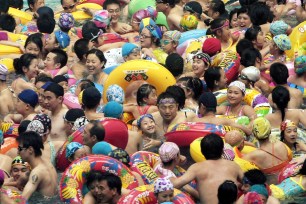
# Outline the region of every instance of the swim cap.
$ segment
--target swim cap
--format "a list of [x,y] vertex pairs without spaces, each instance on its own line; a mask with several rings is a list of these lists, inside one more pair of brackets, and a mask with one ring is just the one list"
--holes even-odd
[[53,34],[55,34],[56,39],[59,44],[61,49],[63,49],[67,47],[70,43],[70,38],[68,34],[64,32],[60,31],[57,31]]
[[107,103],[103,108],[104,116],[107,117],[115,118],[120,119],[121,115],[122,117],[123,111],[123,105],[118,103],[119,102],[113,101],[111,101]]
[[283,34],[279,34],[281,35],[277,35],[273,37],[273,40],[279,49],[283,51],[290,50],[291,48],[291,44],[290,39],[287,35]]
[[249,193],[245,194],[243,202],[243,204],[263,204],[263,203],[260,196],[257,192],[247,192]]
[[185,15],[181,18],[180,22],[180,26],[186,31],[192,30],[196,29],[198,25],[198,21],[197,17],[193,15],[188,14],[186,15]]
[[155,122],[153,116],[150,114],[143,114],[145,115],[141,115],[137,121],[137,125],[140,129],[141,125],[141,123],[143,119],[147,117],[148,118],[149,118]]
[[140,50],[140,48],[136,45],[132,43],[125,43],[122,47],[122,57],[126,57],[132,53],[133,53],[134,49],[137,48],[138,48],[139,52]]
[[201,59],[203,62],[209,66],[211,65],[211,60],[210,56],[206,53],[199,53],[193,56],[193,59],[198,58],[196,59]]
[[78,130],[79,128],[85,126],[87,123],[88,125],[89,120],[84,116],[81,117],[75,120],[74,125],[72,129],[74,131]]
[[149,6],[145,9],[142,9],[134,13],[131,19],[135,19],[140,22],[142,19],[147,18],[153,18],[151,19],[156,20],[158,14],[156,10],[153,7]]
[[158,38],[156,39],[160,39],[162,38],[162,34],[160,29],[156,24],[151,18],[144,18],[146,19],[142,19],[140,23],[139,28],[140,29],[139,32],[141,33],[144,28],[147,28],[149,30],[153,37]]
[[28,162],[24,162],[20,156],[17,156],[13,159],[12,164],[12,168],[16,165],[21,165],[29,169],[30,171],[31,169],[31,167]]
[[70,13],[61,13],[59,19],[58,23],[59,27],[67,29],[70,29],[74,27],[75,20],[72,14]]
[[18,94],[18,98],[25,103],[30,105],[33,108],[35,108],[38,103],[38,96],[36,92],[30,89],[26,89],[24,90],[20,93]]
[[234,81],[233,83],[232,81],[228,87],[229,88],[233,86],[237,87],[242,91],[244,95],[246,94],[246,90],[245,85],[243,82],[238,81]]
[[81,144],[77,142],[73,142],[69,143],[66,147],[66,157],[67,159],[71,157],[77,150],[82,148],[85,147]]
[[181,32],[177,31],[178,30],[174,30],[172,31],[167,31],[163,34],[166,38],[167,37],[176,42],[178,42],[181,36]]
[[266,118],[262,117],[257,117],[253,122],[252,130],[253,134],[257,139],[262,140],[268,138],[271,132],[271,127],[270,123]]
[[7,66],[6,66],[2,64],[0,64],[0,80],[6,81],[6,77],[8,73],[8,69]]
[[183,11],[187,11],[191,13],[192,14],[198,14],[196,15],[201,16],[203,11],[202,8],[201,4],[195,1],[191,1],[187,3],[186,3],[183,8]]
[[288,23],[287,25],[284,21],[280,20],[281,21],[276,21],[272,22],[270,26],[270,30],[271,34],[275,35],[274,36],[282,34],[286,34],[288,27]]
[[205,53],[206,53],[211,57],[215,55],[220,52],[221,52],[221,41],[215,38],[209,38],[205,40],[202,47],[202,52]]
[[217,106],[217,100],[215,96],[212,92],[204,92],[204,93],[200,95],[199,99],[199,103],[204,105],[207,108],[216,108]]
[[124,150],[120,148],[118,148],[116,149],[111,151],[108,155],[113,158],[119,161],[127,166],[130,166],[129,161],[130,163],[130,158],[128,153]]
[[154,183],[154,193],[157,194],[161,192],[162,192],[170,190],[174,190],[174,187],[170,180],[167,178],[157,178]]
[[106,92],[106,97],[108,102],[111,101],[115,101],[121,104],[123,104],[125,97],[123,89],[118,85],[116,84],[112,84],[114,85],[109,86]]
[[260,79],[260,73],[259,69],[254,66],[250,66],[248,67],[247,67],[243,69],[242,68],[241,75],[241,76],[245,76],[247,79],[248,80],[255,83],[256,82]]
[[33,119],[33,120],[37,120],[41,122],[42,122],[42,123],[44,127],[44,132],[47,132],[47,130],[51,130],[51,121],[50,117],[46,114],[37,114]]
[[28,124],[26,132],[27,131],[32,131],[36,132],[42,137],[44,136],[46,132],[44,130],[44,126],[41,121],[37,120],[33,120]]
[[226,143],[224,145],[223,152],[221,156],[221,158],[228,160],[233,161],[235,157],[235,153],[234,152],[232,146]]
[[100,10],[96,12],[95,13],[93,17],[93,21],[98,28],[106,28],[110,25],[111,17],[109,16],[109,12],[106,10]]
[[265,185],[259,184],[254,184],[256,185],[252,185],[249,191],[251,192],[255,192],[266,197],[267,199],[269,196],[266,186],[265,188]]
[[289,120],[286,120],[282,122],[280,128],[281,131],[285,131],[287,127],[297,127],[295,123],[293,121]]
[[160,146],[159,151],[159,155],[162,161],[164,162],[168,162],[172,160],[177,157],[178,153],[180,152],[179,148],[175,143],[171,142],[165,142]]
[[306,70],[306,56],[304,55],[300,56],[299,56],[296,58],[295,59],[294,63],[295,71],[297,74],[301,74],[305,72]]
[[110,155],[109,154],[112,150],[111,145],[108,143],[104,141],[99,141],[101,142],[97,142],[92,148],[92,154],[106,155]]
[[244,138],[242,134],[237,130],[232,130],[234,131],[230,131],[225,134],[224,138],[225,142],[229,144],[233,147],[240,145],[244,140]]

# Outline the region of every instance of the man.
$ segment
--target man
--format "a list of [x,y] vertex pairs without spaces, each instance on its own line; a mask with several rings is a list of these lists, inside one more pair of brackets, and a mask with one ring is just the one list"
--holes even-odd
[[89,123],[85,125],[84,131],[82,136],[84,145],[86,145],[92,149],[92,148],[97,142],[104,141],[105,135],[105,130],[102,124],[98,121],[90,121]]
[[175,188],[180,188],[195,179],[196,179],[201,203],[218,203],[217,192],[220,185],[226,180],[232,180],[237,184],[242,181],[243,173],[239,166],[235,162],[227,160],[221,158],[223,151],[224,143],[220,136],[212,133],[203,138],[201,141],[201,151],[207,160],[202,162],[196,163],[189,167],[186,173],[180,177],[172,181]]
[[170,30],[180,30],[180,21],[183,15],[183,10],[181,6],[176,5],[176,0],[156,0],[156,8],[158,12],[162,12],[165,14],[168,25]]
[[44,89],[44,102],[45,108],[49,110],[50,111],[49,115],[51,119],[52,126],[50,136],[51,140],[60,141],[66,141],[67,137],[66,133],[65,132],[65,128],[63,116],[65,115],[68,110],[68,109],[63,106],[63,98],[64,92],[63,87],[55,83],[52,83]]
[[91,120],[100,120],[104,118],[104,114],[103,113],[99,113],[98,114],[97,109],[100,103],[102,96],[98,89],[95,87],[87,87],[82,93],[82,109],[84,110],[86,118],[90,121]]
[[94,170],[89,172],[89,174],[87,178],[87,182],[86,184],[89,190],[89,192],[85,195],[84,199],[84,203],[89,204],[101,203],[108,204],[117,204],[117,203],[121,196],[121,192],[122,184],[121,179],[117,176],[113,174],[109,173],[103,173],[99,171],[94,171]]
[[71,109],[67,111],[63,118],[64,120],[64,126],[65,132],[67,136],[71,135],[74,131],[73,129],[74,123],[76,120],[77,119],[84,116],[85,115],[83,110],[75,108],[76,109]]
[[6,78],[8,74],[8,70],[6,66],[1,64],[0,65],[0,102],[1,100],[0,107],[0,114],[1,118],[2,118],[8,114],[13,112],[15,110],[13,97],[13,93],[9,87],[8,87],[6,82]]
[[22,195],[24,197],[28,200],[35,191],[39,191],[43,196],[50,197],[56,195],[57,191],[57,174],[55,169],[51,163],[47,161],[45,161],[41,158],[42,152],[44,148],[41,136],[38,133],[31,131],[20,134],[17,139],[18,143],[18,152],[21,157],[23,161],[28,162],[32,168],[32,170],[30,174],[29,179],[23,190]]

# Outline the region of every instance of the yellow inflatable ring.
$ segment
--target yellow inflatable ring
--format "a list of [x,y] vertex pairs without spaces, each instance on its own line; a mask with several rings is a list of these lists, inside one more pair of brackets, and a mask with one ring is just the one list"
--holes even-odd
[[290,59],[294,59],[296,55],[297,56],[305,55],[306,53],[306,45],[305,47],[306,39],[306,20],[295,27],[289,36],[292,46],[290,50],[285,51],[287,57],[289,57]]
[[115,84],[119,85],[123,89],[125,93],[128,86],[132,86],[134,82],[144,81],[150,84],[155,86],[158,95],[164,91],[165,91],[168,86],[175,85],[176,81],[174,77],[166,68],[159,64],[151,61],[145,60],[132,60],[124,63],[120,65],[110,73],[104,84],[103,100],[105,104],[107,101],[106,96],[106,92],[109,86]]
[[[13,63],[13,59],[9,58],[3,58],[5,59],[0,59],[0,64],[2,64],[6,66],[10,74],[11,73],[15,71],[14,68]],[[0,46],[1,48],[1,44]]]
[[20,19],[21,23],[21,24],[25,25],[26,24],[33,19],[33,16],[30,14],[20,10],[10,7],[8,11],[8,14],[12,15],[12,16]]
[[5,45],[1,45],[0,43],[0,56],[3,55],[18,54],[22,54],[22,51],[17,47]]
[[23,41],[25,42],[28,37],[27,35],[21,34],[17,34],[9,32],[7,32],[9,39],[14,42],[19,41]]
[[103,9],[102,6],[96,3],[83,3],[78,5],[77,4],[76,8],[79,9],[85,8],[99,10]]
[[[99,5],[94,3],[85,3],[83,4],[77,5],[76,8],[81,10],[78,10],[74,12],[71,13],[76,21],[84,20],[88,20],[93,18],[94,17],[88,14],[82,10],[80,9],[84,7],[86,8],[100,10],[102,9],[102,6]],[[55,15],[55,17],[57,20],[60,16],[60,13],[59,13]]]

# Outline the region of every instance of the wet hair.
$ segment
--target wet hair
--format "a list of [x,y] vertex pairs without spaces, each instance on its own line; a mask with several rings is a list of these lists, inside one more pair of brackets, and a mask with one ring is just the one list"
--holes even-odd
[[81,62],[84,58],[84,54],[85,56],[86,54],[89,50],[88,46],[89,42],[89,40],[84,38],[80,39],[78,39],[75,43],[73,47],[75,53]]
[[46,14],[42,14],[44,15],[39,15],[39,17],[37,19],[37,27],[39,31],[39,32],[43,33],[52,34],[54,30],[56,23],[54,19],[55,18],[50,18],[50,16]]
[[267,6],[265,2],[256,2],[256,3],[250,6],[250,16],[252,23],[252,24],[257,26],[265,24],[268,22],[272,22],[273,18],[274,17],[272,12],[270,10],[269,6]]
[[42,137],[37,133],[33,131],[26,131],[18,136],[17,139],[16,139],[19,144],[22,143],[23,147],[30,148],[28,147],[32,147],[34,149],[35,157],[43,155],[42,154],[42,150],[44,149],[43,140],[42,142]]
[[147,98],[148,98],[150,93],[154,90],[156,90],[156,88],[152,85],[148,84],[145,84],[141,85],[138,89],[136,94],[136,98],[138,106],[142,106],[146,105],[146,102],[142,99]]
[[28,126],[31,121],[32,120],[24,120],[22,121],[21,121],[20,125],[18,127],[18,133],[19,135],[25,132],[26,131]]
[[84,108],[82,109],[87,108],[91,109],[97,107],[99,105],[101,98],[101,94],[97,88],[95,87],[87,87],[83,92],[82,102],[84,107]]
[[27,0],[28,6],[30,11],[32,11],[30,4],[31,5],[34,7],[34,4],[39,0]]
[[9,14],[4,14],[0,15],[0,28],[3,30],[10,32],[14,32],[16,26],[16,22],[13,16]]
[[[238,8],[236,8],[232,10],[229,14],[229,21],[231,22],[232,19],[235,14],[237,14],[238,10]],[[231,26],[230,24],[230,28],[233,28]]]
[[241,14],[247,14],[250,18],[250,11],[249,7],[246,6],[242,6],[242,7],[238,9],[237,13],[237,17]]
[[161,93],[158,97],[157,102],[157,104],[159,104],[161,100],[165,99],[170,98],[174,99],[176,103],[178,103],[177,98],[172,94],[166,91],[166,92]]
[[166,92],[172,95],[174,95],[172,96],[176,98],[175,99],[178,103],[178,109],[180,110],[184,108],[185,104],[186,97],[183,88],[180,87],[176,85],[171,85],[173,86],[168,86],[166,90]]
[[252,183],[249,185],[261,184],[265,184],[267,180],[267,179],[265,175],[261,170],[257,169],[251,169],[244,173],[244,177],[245,177]]
[[98,182],[106,180],[104,181],[106,181],[109,188],[110,189],[116,189],[117,192],[120,196],[121,194],[122,182],[120,178],[116,175],[107,172],[103,172],[95,170],[91,170],[88,174],[86,184],[88,188],[89,189],[90,189],[90,185],[95,181],[99,181]]
[[32,54],[24,54],[19,58],[15,58],[13,62],[13,64],[16,74],[24,75],[22,74],[24,74],[23,67],[26,67],[28,70],[31,63],[34,59],[38,59],[36,58],[38,57]]
[[273,89],[272,94],[272,101],[276,104],[278,109],[281,111],[282,121],[284,121],[285,115],[285,110],[288,106],[288,104],[290,100],[290,94],[287,88],[286,88],[282,86],[277,86]]
[[247,39],[251,41],[256,40],[257,40],[257,35],[258,37],[259,32],[261,32],[261,28],[258,26],[254,26],[246,30],[245,35],[245,39]]
[[9,9],[9,1],[7,0],[0,0],[0,6],[1,4],[0,9],[0,14],[7,13]]
[[105,135],[105,129],[101,123],[97,120],[93,120],[93,121],[88,122],[93,125],[92,127],[89,131],[91,138],[94,134],[96,136],[97,140],[97,141],[101,142],[99,141],[104,141]]
[[36,76],[34,84],[36,85],[38,82],[45,82],[43,83],[48,82],[53,82],[53,79],[47,75],[42,73],[41,73]]
[[259,50],[253,47],[254,48],[249,48],[243,51],[241,56],[240,63],[240,64],[244,66],[244,67],[255,66],[256,61],[257,57],[261,62],[262,58],[261,53],[260,54]]
[[213,12],[219,12],[219,17],[226,18],[228,17],[228,14],[225,8],[225,5],[223,1],[219,0],[213,0],[210,5],[210,9],[211,8]]
[[206,83],[207,87],[209,90],[213,90],[215,87],[215,83],[216,81],[220,81],[221,76],[221,72],[219,72],[223,69],[222,68],[218,66],[213,66],[209,67],[205,72],[204,75],[204,79]]
[[111,4],[115,4],[119,5],[119,9],[120,7],[121,9],[119,1],[115,0],[105,0],[102,6],[103,8],[107,10],[107,6]]
[[304,175],[306,175],[306,158],[303,163],[302,167],[299,172],[299,174]]
[[61,63],[60,68],[64,67],[67,63],[68,59],[67,53],[61,49],[57,48],[54,49],[49,52],[55,54],[54,61],[56,63],[60,63],[60,65]]
[[98,34],[99,30],[99,29],[94,22],[90,21],[86,22],[82,27],[82,33],[83,39],[91,40],[92,38]]
[[238,188],[236,184],[233,181],[229,180],[225,180],[218,188],[218,192],[217,196],[218,198],[219,204],[234,204],[237,199],[238,192]]
[[48,85],[44,91],[45,92],[49,91],[55,94],[56,97],[59,97],[64,95],[64,91],[63,87],[56,83],[51,83],[49,86]]
[[200,79],[199,78],[189,77],[183,77],[177,80],[179,81],[176,82],[186,82],[186,84],[185,86],[193,92],[193,99],[198,100],[199,96],[203,93],[203,85]]
[[102,66],[101,69],[103,69],[107,61],[105,57],[103,52],[101,50],[97,49],[92,49],[90,50],[86,53],[86,58],[87,58],[89,54],[95,54],[98,58],[100,61],[100,62],[104,62],[103,68]]
[[20,10],[23,9],[23,0],[8,0],[9,4],[9,7],[15,8]]
[[[221,31],[223,30],[219,29],[216,28],[219,28],[224,25],[224,24],[227,19],[223,18],[217,18],[210,22],[210,27],[207,31],[209,36],[211,34],[212,34],[216,35],[218,30],[219,31],[223,32]],[[216,30],[213,29],[218,29]]]
[[201,152],[205,157],[208,160],[215,160],[220,159],[223,152],[224,144],[224,143],[220,136],[214,133],[211,133],[207,135],[202,139],[200,144],[201,148]]
[[[60,1],[61,5],[63,5],[63,0]],[[75,2],[77,2],[77,0],[72,0]]]
[[176,53],[172,53],[168,55],[165,62],[165,66],[171,73],[174,77],[178,77],[179,76],[183,73],[184,67],[184,61],[182,57],[178,54]]
[[37,46],[41,53],[43,49],[43,46],[42,38],[42,34],[40,33],[36,33],[29,35],[27,39],[26,38],[25,47],[24,45],[25,49],[28,45],[28,44],[33,43]]
[[80,85],[80,90],[82,91],[86,89],[87,88],[91,87],[95,87],[94,81],[93,83],[91,80],[87,79],[83,79],[78,83],[82,85]]
[[241,56],[243,51],[249,48],[254,48],[254,46],[252,42],[246,39],[242,39],[237,43],[236,48],[237,53]]
[[240,5],[243,6],[248,6],[253,4],[257,2],[259,0],[239,0]]
[[277,62],[275,63],[273,63],[270,67],[270,75],[274,82],[278,85],[280,85],[287,84],[287,80],[289,76],[289,74],[287,66],[281,63]]

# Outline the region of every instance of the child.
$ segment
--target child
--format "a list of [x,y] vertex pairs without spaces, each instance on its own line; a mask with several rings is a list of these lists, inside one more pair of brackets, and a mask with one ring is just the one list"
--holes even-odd
[[172,200],[173,202],[174,193],[174,189],[173,185],[169,179],[165,178],[157,178],[154,183],[154,193],[157,199],[158,204],[165,203],[165,202],[169,203],[173,203]]
[[50,51],[46,57],[44,64],[45,68],[44,71],[51,75],[53,77],[59,72],[61,68],[65,66],[67,63],[68,58],[67,53],[60,49],[54,49]]
[[64,93],[67,93],[68,89],[69,91],[68,80],[65,76],[61,75],[58,75],[53,78],[54,82],[58,84],[63,87],[64,91]]
[[124,59],[124,61],[134,60],[139,59],[141,59],[141,54],[140,49],[137,45],[130,43],[125,43],[122,47],[122,56]]
[[68,144],[66,148],[66,158],[71,162],[72,162],[83,157],[88,155],[90,152],[90,151],[89,147],[83,145],[77,142],[72,142]]
[[75,20],[72,14],[70,13],[61,13],[59,18],[58,25],[61,31],[66,33],[69,34],[67,33],[71,30],[70,29],[74,27]]

